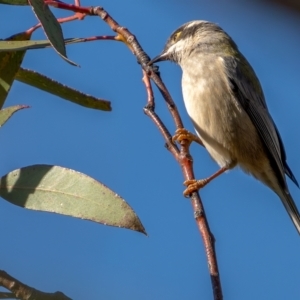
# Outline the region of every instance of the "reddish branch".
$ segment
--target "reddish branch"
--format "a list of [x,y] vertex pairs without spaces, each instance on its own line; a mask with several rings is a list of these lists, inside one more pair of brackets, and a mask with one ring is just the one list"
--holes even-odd
[[4,271],[0,270],[0,286],[4,287],[12,292],[12,294],[8,293],[0,293],[0,297],[3,295],[2,300],[5,295],[10,296],[14,295],[14,299],[15,298],[25,300],[70,300],[72,299],[66,296],[61,292],[49,293],[44,293],[24,284],[11,276]]
[[[74,15],[62,18],[58,18],[57,21],[61,24],[77,20],[82,20],[84,19],[86,15],[90,15],[91,8],[84,8],[80,6],[80,0],[75,0],[75,5],[66,4],[59,2],[53,1],[49,1],[45,0],[44,2],[52,6],[63,9],[74,11],[75,13]],[[38,24],[34,26],[27,30],[27,34],[32,34],[35,30],[43,26],[42,25],[41,23],[38,23]],[[58,6],[61,5],[61,7]]]
[[[166,102],[169,110],[174,120],[177,129],[183,128],[183,124],[175,104],[160,77],[158,72],[152,67],[148,67],[149,58],[147,54],[145,53],[133,34],[126,28],[120,26],[102,7],[97,7],[93,9],[93,13],[101,18],[110,26],[112,30],[116,32],[126,44],[137,58],[143,69],[144,76],[143,80],[145,84],[147,93],[147,104],[144,111],[152,120],[156,125],[166,141],[167,148],[173,155],[180,165],[184,176],[184,180],[189,180],[194,179],[193,165],[193,161],[189,151],[189,142],[186,140],[181,141],[180,150],[178,148],[172,141],[171,135],[163,123],[155,112],[154,97],[150,82],[148,78],[149,77],[155,82]],[[220,279],[215,249],[215,241],[208,224],[203,205],[198,192],[194,192],[191,197],[191,201],[196,222],[204,243],[213,290],[214,298],[215,300],[219,300],[223,299]]]
[[44,3],[54,7],[57,8],[66,10],[73,11],[77,13],[81,13],[87,15],[93,15],[93,7],[84,7],[71,4],[68,4],[63,2],[57,1],[45,0]]

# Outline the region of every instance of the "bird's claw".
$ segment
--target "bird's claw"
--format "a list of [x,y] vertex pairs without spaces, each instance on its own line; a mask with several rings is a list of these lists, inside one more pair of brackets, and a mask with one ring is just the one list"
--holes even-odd
[[[177,142],[180,143],[182,142],[180,141],[187,140],[189,144],[190,143],[194,141],[198,143],[199,143],[199,137],[185,129],[186,128],[180,128],[176,130],[175,134],[172,138],[172,142],[175,143]],[[201,144],[203,143],[201,142],[200,142]]]
[[197,191],[205,186],[208,182],[208,180],[204,179],[200,180],[196,180],[194,179],[192,180],[185,180],[183,184],[188,187],[184,190],[184,192],[183,193],[185,197],[189,197],[192,193]]

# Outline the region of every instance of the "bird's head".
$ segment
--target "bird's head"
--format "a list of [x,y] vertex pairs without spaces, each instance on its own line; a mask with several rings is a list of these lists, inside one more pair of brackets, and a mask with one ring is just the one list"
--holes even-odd
[[190,57],[191,55],[199,53],[229,55],[235,52],[237,49],[236,45],[226,32],[225,32],[216,24],[206,21],[191,21],[181,26],[171,34],[161,54],[150,61],[149,65],[160,61],[169,60],[179,64],[183,60]]

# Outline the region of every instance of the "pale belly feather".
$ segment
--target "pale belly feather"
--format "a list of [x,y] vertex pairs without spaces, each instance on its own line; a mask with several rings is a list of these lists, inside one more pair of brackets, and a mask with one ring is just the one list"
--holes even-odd
[[[225,78],[221,72],[212,68],[206,68],[202,71],[201,68],[191,68],[195,74],[183,73],[182,82],[182,87],[184,102],[188,113],[191,118],[197,133],[202,140],[207,150],[211,156],[221,167],[225,166],[232,168],[237,164],[242,164],[247,172],[249,159],[249,152],[255,154],[261,153],[262,149],[256,149],[261,146],[260,138],[250,119],[240,104],[231,93]],[[251,160],[256,160],[254,156]]]

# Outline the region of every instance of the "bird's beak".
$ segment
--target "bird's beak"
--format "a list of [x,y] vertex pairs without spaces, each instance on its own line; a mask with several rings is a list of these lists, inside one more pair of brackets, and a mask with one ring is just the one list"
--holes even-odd
[[152,65],[157,62],[161,61],[168,60],[168,54],[167,52],[163,52],[151,60],[148,64],[148,65]]

